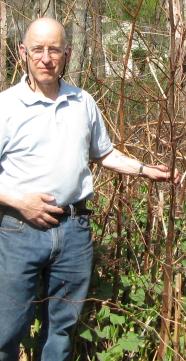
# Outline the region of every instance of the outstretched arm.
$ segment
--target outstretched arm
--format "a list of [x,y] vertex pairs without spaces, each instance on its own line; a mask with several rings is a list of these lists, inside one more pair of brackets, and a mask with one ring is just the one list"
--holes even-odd
[[[160,181],[169,181],[171,176],[170,172],[167,166],[161,165],[146,165],[135,159],[130,158],[126,156],[118,150],[114,149],[113,151],[105,156],[99,160],[99,163],[103,166],[111,170],[121,173],[136,176],[141,176],[146,177],[153,180]],[[180,177],[180,176],[176,168],[174,178],[174,182],[175,184],[179,183]]]

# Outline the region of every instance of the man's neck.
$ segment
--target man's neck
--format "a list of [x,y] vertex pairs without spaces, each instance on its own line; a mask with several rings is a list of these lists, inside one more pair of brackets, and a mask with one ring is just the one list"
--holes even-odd
[[28,84],[32,91],[41,93],[42,94],[46,97],[51,99],[55,101],[57,99],[59,91],[59,86],[60,86],[58,81],[54,83],[37,84],[36,82],[28,82]]

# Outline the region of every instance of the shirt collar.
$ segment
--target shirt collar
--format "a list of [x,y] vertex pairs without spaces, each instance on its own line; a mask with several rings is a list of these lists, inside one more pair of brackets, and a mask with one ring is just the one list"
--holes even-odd
[[78,92],[76,87],[72,86],[64,81],[64,79],[60,80],[60,85],[58,98],[54,101],[51,99],[46,97],[41,93],[32,91],[26,81],[27,74],[24,74],[21,79],[20,86],[20,90],[18,96],[23,103],[27,105],[32,105],[39,102],[45,103],[52,104],[56,102],[58,103],[67,101],[68,96],[69,97],[78,95]]

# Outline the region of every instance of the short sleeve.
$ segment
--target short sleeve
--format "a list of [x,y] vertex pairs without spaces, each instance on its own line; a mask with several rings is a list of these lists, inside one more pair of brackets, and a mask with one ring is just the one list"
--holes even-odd
[[6,113],[5,115],[3,111],[1,112],[0,121],[0,157],[1,159],[3,155],[7,144],[8,144],[10,135],[9,136],[8,124],[7,126],[8,117]]
[[105,126],[101,113],[95,102],[93,100],[91,112],[92,130],[91,135],[90,152],[89,152],[91,160],[96,159],[98,159],[109,153],[113,150],[113,147],[110,139]]

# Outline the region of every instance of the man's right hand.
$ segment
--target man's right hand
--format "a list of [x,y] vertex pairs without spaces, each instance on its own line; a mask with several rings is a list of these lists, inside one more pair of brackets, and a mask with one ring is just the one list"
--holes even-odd
[[63,210],[59,207],[55,205],[52,205],[52,203],[55,203],[55,198],[51,195],[43,193],[28,193],[30,194],[25,194],[21,199],[17,199],[16,205],[16,209],[20,212],[25,219],[34,225],[41,228],[50,228],[53,226],[58,224],[59,222],[54,216],[53,214],[63,214]]

